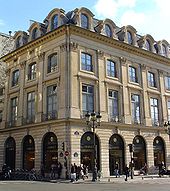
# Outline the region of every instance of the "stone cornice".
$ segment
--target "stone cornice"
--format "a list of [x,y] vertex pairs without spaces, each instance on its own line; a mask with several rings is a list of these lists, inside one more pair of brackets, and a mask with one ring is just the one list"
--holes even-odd
[[90,40],[98,42],[104,44],[104,45],[119,49],[130,53],[147,59],[152,61],[161,63],[169,66],[170,64],[170,59],[157,54],[151,52],[140,48],[135,46],[133,46],[115,39],[114,38],[110,38],[92,31],[84,29],[80,27],[72,25],[70,25],[70,33],[76,35],[86,38]]
[[23,46],[22,46],[19,48],[0,58],[0,60],[4,61],[5,62],[9,61],[15,58],[16,57],[21,56],[19,55],[23,54],[29,50],[32,50],[38,46],[45,43],[46,42],[55,38],[63,35],[64,34],[65,34],[66,29],[66,25],[64,25],[55,30],[50,32],[45,35],[40,37],[33,41],[31,41]]

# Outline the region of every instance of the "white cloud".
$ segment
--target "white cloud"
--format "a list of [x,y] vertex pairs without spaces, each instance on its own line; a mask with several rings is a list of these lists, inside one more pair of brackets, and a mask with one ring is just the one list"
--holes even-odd
[[145,19],[146,19],[145,15],[142,13],[136,13],[136,12],[132,10],[131,12],[131,10],[126,12],[122,15],[121,20],[120,22],[122,26],[127,25],[131,25],[135,28],[137,28],[141,26],[141,25],[145,23]]
[[153,0],[149,1],[133,0],[98,0],[95,6],[96,18],[100,18],[102,15],[103,19],[105,18],[109,18],[113,20],[117,26],[131,25],[136,29],[138,34],[151,34],[155,40],[159,40],[166,39],[169,43],[170,41],[170,34],[169,36],[170,27],[169,23],[170,13],[169,9],[170,5],[170,1],[168,0]]

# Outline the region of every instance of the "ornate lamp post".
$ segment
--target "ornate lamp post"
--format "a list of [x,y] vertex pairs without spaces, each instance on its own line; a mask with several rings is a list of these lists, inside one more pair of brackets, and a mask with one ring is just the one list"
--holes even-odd
[[164,122],[164,126],[166,129],[167,134],[170,135],[170,121],[166,122]]
[[94,154],[93,161],[93,172],[92,181],[96,181],[97,179],[97,173],[96,158],[96,149],[95,134],[95,128],[97,128],[97,126],[100,126],[100,120],[102,116],[101,117],[100,113],[96,114],[94,111],[91,113],[90,114],[87,110],[87,113],[85,115],[87,125],[91,127],[93,132],[93,156]]

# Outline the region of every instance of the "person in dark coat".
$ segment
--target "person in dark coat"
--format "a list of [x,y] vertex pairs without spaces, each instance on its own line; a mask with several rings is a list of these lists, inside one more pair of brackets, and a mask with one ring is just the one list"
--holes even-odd
[[62,164],[58,161],[57,167],[58,165],[58,172],[57,170],[58,174],[58,178],[59,180],[62,172]]
[[127,178],[129,174],[129,169],[126,163],[124,170],[125,177],[125,181],[127,181]]

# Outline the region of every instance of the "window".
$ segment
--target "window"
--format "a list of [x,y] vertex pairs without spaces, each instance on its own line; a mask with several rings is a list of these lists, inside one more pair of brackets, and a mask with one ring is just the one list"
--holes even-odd
[[167,104],[168,110],[168,121],[170,121],[170,101],[169,99]]
[[19,36],[16,41],[16,48],[19,48],[22,44],[22,40],[21,36]]
[[107,75],[111,77],[116,77],[116,66],[115,62],[111,61],[112,60],[107,60]]
[[127,33],[128,43],[132,45],[133,44],[133,40],[131,32],[128,31]]
[[138,81],[137,76],[137,72],[135,67],[129,66],[129,79],[132,83],[133,82],[137,83]]
[[34,28],[32,32],[32,40],[36,40],[34,39],[38,38],[38,28]]
[[31,92],[27,94],[27,118],[28,122],[34,122],[35,118],[35,92]]
[[105,32],[106,36],[111,37],[112,37],[112,32],[111,28],[107,23],[105,26]]
[[81,27],[87,29],[89,28],[88,24],[89,26],[89,23],[87,15],[83,14],[81,14]]
[[163,43],[162,48],[162,52],[163,56],[167,56],[167,50],[165,45]]
[[135,123],[139,124],[140,122],[140,96],[135,94],[132,94],[131,97],[131,101],[132,115],[132,122]]
[[2,117],[3,113],[0,109],[0,122],[2,122]]
[[31,63],[28,68],[28,80],[32,80],[36,78],[36,63]]
[[165,79],[165,86],[167,90],[170,90],[170,76],[166,76]]
[[56,52],[55,54],[50,55],[48,58],[48,73],[50,73],[58,70],[57,56]]
[[155,74],[151,72],[148,72],[148,85],[151,87],[156,87]]
[[82,85],[82,107],[83,113],[84,113],[88,112],[86,111],[93,112],[94,108],[94,87],[89,85]]
[[118,92],[113,90],[109,90],[109,113],[110,119],[114,118],[115,120],[117,118],[118,119],[119,112],[118,105]]
[[81,68],[82,70],[91,71],[92,72],[93,71],[92,62],[92,56],[86,53],[81,53]]
[[155,125],[157,126],[158,124],[159,115],[158,108],[158,99],[154,98],[150,98],[150,102],[151,112],[152,125],[156,126]]
[[14,86],[18,85],[19,79],[19,70],[15,70],[14,72],[13,70],[12,77],[12,86]]
[[10,119],[11,125],[14,125],[17,119],[18,111],[18,99],[19,98],[15,97],[11,99],[11,104]]
[[146,40],[146,49],[149,51],[151,51],[151,45],[149,40]]
[[52,86],[47,87],[47,115],[53,118],[56,117],[57,107],[57,87],[56,85],[52,85]]
[[57,28],[58,26],[58,15],[54,15],[52,18],[51,23],[51,30],[53,30]]

